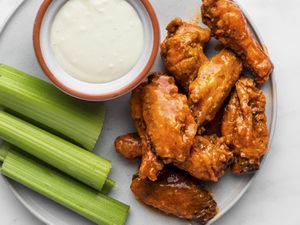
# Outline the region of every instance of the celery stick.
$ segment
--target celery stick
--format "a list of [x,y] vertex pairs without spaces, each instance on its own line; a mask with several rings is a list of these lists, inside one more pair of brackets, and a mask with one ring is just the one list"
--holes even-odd
[[0,111],[0,137],[30,154],[82,182],[100,191],[102,188],[106,180],[111,168],[111,162],[83,149],[56,136],[18,118],[3,111]]
[[112,190],[116,183],[114,183],[116,182],[108,178],[105,182],[102,189],[101,188],[101,193],[106,194],[107,194]]
[[[3,162],[9,151],[17,151],[21,154],[19,149],[15,147],[6,142],[2,142],[4,143],[0,144],[0,162]],[[112,180],[108,178],[105,182],[101,191],[102,194],[108,194],[115,185],[115,181]],[[23,154],[25,159],[29,157],[30,157],[30,155],[26,153],[21,153]],[[35,158],[35,162],[40,164],[44,162],[42,162]]]
[[5,142],[4,144],[3,142],[0,146],[0,162],[3,162],[6,156],[7,155],[10,148],[10,145],[9,144]]
[[46,82],[11,67],[4,65],[0,65],[0,105],[1,105],[11,110],[10,113],[15,112],[18,116],[21,115],[30,122],[34,121],[36,125],[66,139],[67,137],[73,142],[91,151],[94,147],[103,126],[104,114],[104,104],[97,102],[90,102],[79,100],[65,94],[52,85]]
[[9,151],[6,156],[1,170],[2,174],[16,181],[41,194],[70,209],[98,224],[105,225],[123,225],[125,222],[128,215],[129,206],[95,191],[94,189],[88,187],[65,175],[47,166],[37,163],[33,160],[15,151]]

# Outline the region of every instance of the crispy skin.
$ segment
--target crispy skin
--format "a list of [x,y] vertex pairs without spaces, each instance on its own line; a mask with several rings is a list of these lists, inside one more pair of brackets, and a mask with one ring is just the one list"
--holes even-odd
[[225,142],[225,138],[218,138],[215,134],[210,136],[199,136],[195,137],[194,143],[191,152],[191,154],[187,161],[180,163],[175,163],[175,166],[188,172],[194,177],[204,181],[212,181],[217,182],[219,178],[223,175],[231,162],[233,158],[233,154],[232,153],[227,146]]
[[143,83],[137,88],[133,91],[131,97],[130,101],[131,113],[133,119],[135,123],[136,128],[141,140],[142,161],[139,170],[139,176],[143,179],[147,177],[151,180],[155,181],[160,170],[162,170],[164,165],[161,160],[159,160],[155,154],[154,154],[150,139],[146,132],[144,123],[143,118],[142,106],[143,90],[147,83]]
[[162,211],[168,214],[174,215],[181,218],[190,219],[196,219],[203,223],[207,222],[215,216],[217,212],[217,205],[208,191],[202,188],[197,180],[179,171],[172,169],[165,169],[160,174],[157,181],[153,182],[147,179],[141,179],[138,177],[134,177],[131,185],[131,189],[137,199],[144,203]]
[[192,115],[191,115],[186,96],[178,93],[178,89],[173,78],[166,75],[156,73],[150,78],[151,82],[144,87],[143,104],[143,117],[146,127],[147,134],[149,135],[157,156],[163,158],[166,162],[179,161],[181,162],[186,160],[190,153],[190,151],[197,128],[196,124]]
[[167,29],[168,33],[166,38],[161,45],[161,54],[164,61],[167,69],[175,78],[178,83],[187,90],[190,82],[196,78],[199,67],[208,60],[203,51],[204,47],[209,40],[210,36],[210,31],[206,29],[200,27],[183,21],[179,18],[176,18],[170,22],[166,29]]
[[205,123],[212,121],[222,105],[224,101],[229,94],[231,90],[235,83],[238,79],[242,70],[242,64],[240,60],[235,56],[235,54],[228,50],[223,50],[209,61],[200,67],[197,78],[190,84],[189,89],[189,96],[192,112],[195,119],[199,127]]
[[128,133],[130,134],[123,135],[116,138],[115,143],[115,147],[116,151],[122,155],[126,158],[130,160],[137,159],[135,158],[139,158],[142,156],[141,145],[141,140],[138,134],[136,133]]
[[212,33],[222,44],[231,49],[242,58],[243,63],[254,73],[256,82],[263,83],[269,79],[269,77],[273,70],[273,65],[267,54],[259,43],[249,27],[247,21],[238,5],[232,0],[203,0],[202,11],[203,21],[212,31]]
[[[233,155],[227,146],[225,142],[225,138],[220,138],[215,135],[208,136],[196,136],[191,151],[190,157],[184,162],[179,163],[174,161],[175,166],[190,173],[194,177],[203,181],[217,181],[223,175],[233,159]],[[124,143],[121,147],[125,149],[119,151],[123,152],[132,147],[131,143],[135,143],[139,142],[139,139],[136,139],[129,142],[122,142]],[[140,144],[135,144],[133,152],[140,153],[136,155],[142,156],[141,148],[139,148]],[[123,138],[127,136],[124,134]]]
[[222,126],[222,135],[225,136],[227,143],[233,151],[235,158],[232,168],[233,172],[237,174],[253,171],[259,169],[260,158],[264,155],[267,150],[269,138],[268,134],[267,121],[265,110],[266,99],[262,91],[256,88],[254,81],[246,77],[242,77],[236,84],[236,89],[233,93],[229,103],[225,110]]

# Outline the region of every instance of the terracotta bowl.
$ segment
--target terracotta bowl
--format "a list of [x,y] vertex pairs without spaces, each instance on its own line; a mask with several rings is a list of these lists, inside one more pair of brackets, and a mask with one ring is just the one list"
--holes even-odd
[[55,16],[61,7],[65,4],[67,0],[44,0],[39,10],[35,20],[33,35],[34,48],[36,55],[41,67],[50,80],[61,90],[75,97],[87,100],[100,101],[115,98],[124,94],[130,91],[138,85],[148,74],[155,61],[158,51],[160,38],[159,25],[155,12],[148,0],[127,0],[136,10],[143,24],[144,30],[144,47],[139,59],[135,66],[126,74],[117,80],[105,83],[90,83],[78,80],[66,72],[58,63],[55,58],[50,45],[50,36],[51,26]]

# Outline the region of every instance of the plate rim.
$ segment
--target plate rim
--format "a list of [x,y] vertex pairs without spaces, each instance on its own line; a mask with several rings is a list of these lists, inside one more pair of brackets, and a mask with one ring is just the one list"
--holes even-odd
[[[269,140],[269,145],[267,154],[264,157],[261,164],[261,169],[268,158],[269,158],[270,154],[277,123],[277,114],[278,110],[277,99],[277,84],[275,75],[274,70],[270,76],[270,80],[272,99],[272,106],[270,123]],[[13,185],[13,184],[9,179],[5,178],[5,181],[12,192],[25,208],[35,217],[42,222],[48,225],[55,225],[41,214],[35,209],[24,199]],[[249,188],[255,179],[257,173],[254,173],[251,177],[247,183],[240,192],[227,206],[227,207],[217,214],[207,225],[211,225],[218,220],[224,215],[243,197],[245,193]],[[265,47],[265,43],[256,26],[246,10],[242,7],[240,3],[235,1],[235,2],[242,10],[248,23],[250,26],[253,32],[256,36],[260,44]],[[26,0],[22,0],[16,8],[11,12],[9,14],[4,22],[1,26],[0,35],[2,35],[3,31],[6,29],[7,25],[14,16],[22,7]]]

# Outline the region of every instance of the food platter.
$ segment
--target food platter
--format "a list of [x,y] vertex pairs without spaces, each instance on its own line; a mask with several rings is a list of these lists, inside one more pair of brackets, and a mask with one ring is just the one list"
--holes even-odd
[[[135,171],[137,167],[137,163],[133,162],[128,162],[115,152],[113,144],[115,137],[128,132],[135,131],[131,120],[128,106],[129,96],[128,94],[120,98],[106,102],[107,111],[104,128],[96,148],[96,152],[109,159],[113,162],[114,166],[111,173],[111,177],[116,181],[118,185],[112,192],[112,196],[126,203],[131,205],[130,215],[126,224],[135,225],[145,225],[152,224],[161,225],[170,224],[174,225],[191,224],[191,222],[170,217],[155,211],[147,207],[136,201],[129,188],[132,175]],[[37,74],[41,79],[46,79],[35,57],[32,40],[32,32],[35,15],[42,1],[27,0],[12,14],[1,34],[0,41],[0,62],[16,67],[31,74]],[[91,223],[79,216],[49,200],[12,181],[8,181],[11,188],[20,201],[36,216],[42,221],[47,224],[60,225],[87,225]],[[228,173],[216,184],[211,187],[220,210],[219,214],[209,223],[212,223],[218,219],[235,204],[238,199],[243,195],[253,180],[254,175],[245,175],[241,177],[237,177]],[[157,14],[160,23],[161,39],[165,37],[165,27],[168,22],[175,17],[179,16],[186,20],[191,20],[199,15],[200,2],[197,0],[186,0],[162,1],[152,0],[151,2]],[[273,75],[271,80],[262,86],[267,99],[266,111],[268,119],[268,125],[270,132],[271,143],[275,127],[276,115],[276,85]],[[151,71],[162,71],[163,67],[159,55]],[[210,56],[215,53],[213,42],[207,49],[207,54]],[[10,9],[12,10],[23,1],[14,1],[16,5]],[[258,30],[252,27],[257,35]],[[3,18],[4,22],[8,17]]]

